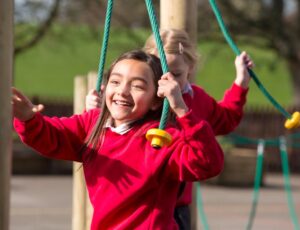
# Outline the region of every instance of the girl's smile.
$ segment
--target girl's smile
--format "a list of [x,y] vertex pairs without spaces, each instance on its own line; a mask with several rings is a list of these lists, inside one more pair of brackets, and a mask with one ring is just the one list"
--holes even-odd
[[112,70],[107,84],[105,96],[106,104],[114,121],[115,127],[141,118],[145,116],[149,110],[153,110],[157,108],[156,97],[156,90],[154,82],[154,75],[150,67],[146,63],[131,59],[124,59],[117,63]]

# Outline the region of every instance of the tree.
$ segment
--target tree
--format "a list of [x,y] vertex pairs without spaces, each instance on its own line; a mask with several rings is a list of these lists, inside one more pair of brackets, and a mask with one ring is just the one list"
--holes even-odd
[[[30,13],[38,8],[45,8],[42,18],[37,20],[37,26],[31,27],[26,26],[24,31],[19,31],[19,33],[15,33],[15,46],[14,51],[15,55],[16,55],[25,50],[37,44],[46,34],[50,28],[53,24],[58,15],[59,8],[61,0],[55,0],[51,7],[46,0],[46,2],[37,1],[33,1],[25,2],[24,7],[26,4],[29,9],[28,15]],[[29,20],[29,16],[23,16],[21,12],[23,12],[22,6],[20,10],[15,10],[15,18],[17,18],[17,23],[21,24],[25,21]],[[31,35],[27,38],[29,33]]]
[[[269,48],[274,50],[277,54],[285,59],[293,82],[293,94],[294,96],[293,101],[296,106],[300,106],[300,22],[300,0],[247,0],[243,1],[237,0],[229,0],[225,1],[219,1],[217,2],[222,12],[223,17],[231,33],[237,36],[242,35],[247,38],[247,43],[255,42],[258,40],[250,38],[256,37],[260,37],[264,39],[264,43],[258,44],[265,48]],[[201,40],[203,34],[211,38],[213,33],[212,30],[211,23],[204,24],[202,23],[209,20],[213,21],[211,17],[206,16],[210,14],[205,14],[205,19],[201,18],[198,22],[199,26],[199,36]],[[202,9],[208,10],[208,3],[205,1],[200,1],[202,5]],[[207,33],[201,33],[204,29]],[[198,13],[201,15],[202,11]],[[209,29],[207,25],[210,25]]]
[[[257,37],[263,38],[263,43],[255,43],[263,48],[273,49],[277,54],[285,59],[291,75],[293,86],[294,104],[300,107],[300,4],[300,0],[230,0],[222,1],[217,1],[224,19],[232,35],[237,37],[243,35],[243,39],[246,38],[248,43],[253,43],[259,40],[250,38]],[[38,26],[32,33],[31,39],[19,43],[16,42],[15,52],[18,53],[36,44],[42,39],[53,23],[55,19],[63,20],[74,23],[81,23],[88,24],[94,31],[98,29],[99,25],[103,25],[107,0],[53,0],[54,2],[51,7],[47,6],[48,12],[48,17],[44,20],[40,20]],[[149,20],[144,1],[138,0],[132,0],[128,1],[115,1],[112,19],[112,24],[129,28],[138,27],[149,27]],[[216,36],[217,27],[215,18],[209,5],[208,0],[198,0],[198,36],[199,40],[205,39],[224,40],[220,35]],[[37,6],[34,4],[41,4],[50,1],[36,1],[24,0],[27,4],[31,4],[32,9]],[[143,44],[140,38],[129,30],[132,35],[132,39],[136,40],[138,44]],[[153,1],[158,13],[159,1]],[[16,33],[17,41],[20,34]],[[59,9],[61,13],[58,15]]]

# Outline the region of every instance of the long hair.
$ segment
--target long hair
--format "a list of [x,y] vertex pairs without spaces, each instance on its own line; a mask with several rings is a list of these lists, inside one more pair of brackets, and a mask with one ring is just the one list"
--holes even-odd
[[[118,59],[113,62],[108,71],[104,79],[104,83],[105,87],[103,91],[102,102],[101,114],[98,119],[93,129],[86,142],[85,147],[86,148],[88,147],[94,150],[100,147],[104,139],[105,131],[105,125],[108,120],[111,116],[109,111],[105,102],[105,91],[107,83],[110,77],[112,71],[116,64],[121,61],[127,59],[135,60],[146,63],[151,69],[153,73],[153,80],[155,87],[155,93],[158,89],[158,81],[163,74],[160,61],[155,55],[148,54],[141,50],[135,50],[122,54]],[[161,114],[162,106],[162,99],[156,96],[155,99],[159,102],[161,102],[161,106],[155,111],[150,110],[142,119],[149,119],[158,120]]]

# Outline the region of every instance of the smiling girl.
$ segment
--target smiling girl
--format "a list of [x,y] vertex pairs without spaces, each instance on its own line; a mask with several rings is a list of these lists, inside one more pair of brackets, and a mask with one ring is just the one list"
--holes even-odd
[[[40,113],[41,108],[34,105],[18,89],[12,88],[12,101],[14,116],[14,126],[22,141],[35,149],[44,156],[59,159],[82,162],[88,191],[94,212],[91,226],[91,230],[104,229],[179,229],[173,217],[173,213],[177,198],[178,189],[182,181],[189,181],[202,180],[218,175],[223,168],[223,153],[215,138],[210,125],[205,121],[196,120],[192,111],[188,110],[181,95],[180,87],[171,76],[166,76],[158,90],[158,81],[162,75],[160,63],[158,58],[140,51],[132,51],[123,55],[113,63],[107,75],[104,90],[102,108],[91,110],[85,113],[67,118],[47,117]],[[176,126],[171,124],[167,125],[166,130],[173,137],[173,142],[168,146],[156,149],[146,140],[145,133],[151,128],[158,127],[162,104],[162,97],[166,97],[170,102],[170,106],[176,116]]]
[[[161,30],[160,34],[170,73],[164,75],[159,82],[160,90],[164,84],[166,86],[179,86],[182,96],[178,95],[174,98],[183,98],[185,105],[192,110],[195,118],[200,122],[204,120],[210,124],[215,135],[224,135],[229,133],[235,129],[241,121],[243,114],[243,110],[246,100],[250,78],[247,68],[253,68],[253,63],[248,54],[244,52],[235,59],[236,76],[234,81],[229,89],[227,89],[222,100],[217,101],[211,96],[201,87],[189,82],[194,76],[197,68],[198,60],[197,50],[189,38],[188,34],[184,30],[171,29],[166,30]],[[190,212],[189,207],[192,201],[192,183],[182,183],[178,193],[178,201],[174,212],[174,216],[179,226],[180,230],[191,230]],[[86,109],[88,110],[100,107],[101,103],[101,98],[96,90],[91,90],[86,97]],[[158,56],[158,52],[154,35],[151,35],[147,40],[144,46],[144,51],[151,54]],[[174,84],[174,80],[179,84]],[[177,88],[176,92],[179,92]]]

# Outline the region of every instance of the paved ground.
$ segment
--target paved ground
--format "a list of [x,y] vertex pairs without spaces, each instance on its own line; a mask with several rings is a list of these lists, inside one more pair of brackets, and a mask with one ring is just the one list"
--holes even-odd
[[[72,196],[72,176],[12,176],[12,183],[11,206],[11,230],[67,230],[71,229]],[[235,230],[246,229],[247,221],[251,206],[252,194],[252,188],[233,188],[203,184],[201,188],[205,211],[209,226],[211,230]],[[261,190],[257,213],[254,224],[252,229],[257,230],[294,230],[293,225],[289,215],[286,196],[283,185],[283,180],[281,175],[268,174],[265,178],[265,186]],[[291,180],[293,197],[298,219],[300,222],[300,175],[292,175]]]

